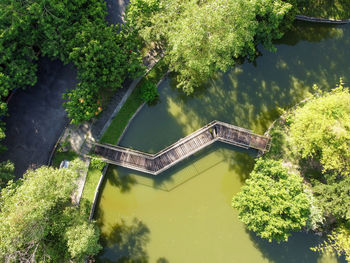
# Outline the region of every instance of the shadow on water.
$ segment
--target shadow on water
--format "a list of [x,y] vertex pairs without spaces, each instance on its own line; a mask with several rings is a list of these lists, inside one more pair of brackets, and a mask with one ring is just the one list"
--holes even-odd
[[[135,185],[137,182],[135,178],[131,176],[129,176],[129,172],[125,169],[118,169],[114,166],[110,165],[107,171],[106,177],[109,183],[114,186],[118,187],[122,193],[130,191],[133,185]],[[105,185],[104,183],[103,187],[103,189]]]
[[[263,51],[263,55],[256,60],[256,66],[252,63],[246,63],[235,67],[227,73],[218,73],[217,77],[207,83],[204,88],[206,92],[199,92],[188,98],[184,98],[179,90],[177,95],[172,94],[168,100],[168,111],[171,118],[177,120],[180,127],[189,126],[188,130],[194,130],[216,118],[228,122],[263,133],[272,121],[280,114],[278,107],[287,108],[306,96],[315,82],[325,90],[335,87],[341,76],[346,77],[350,74],[348,63],[350,56],[345,47],[350,44],[349,32],[349,26],[323,26],[298,23],[294,30],[288,33],[283,39],[276,43],[277,53]],[[161,86],[166,97],[170,91],[175,89],[166,88],[170,83],[166,81]],[[174,104],[182,110],[176,110]],[[319,42],[316,47],[313,42]]]
[[[177,120],[173,118],[169,118],[169,115],[167,111],[162,109],[167,107],[168,103],[167,96],[161,88],[159,91],[161,95],[157,104],[150,106],[147,105],[143,107],[142,111],[136,115],[132,122],[131,122],[127,132],[120,143],[121,146],[128,147],[150,153],[156,153],[175,142],[179,139],[187,135],[185,129],[179,126]],[[141,127],[133,128],[136,123],[142,123]],[[154,121],[147,121],[150,119]],[[159,134],[163,134],[160,137]],[[156,112],[156,115],[153,113]]]
[[[271,123],[280,113],[279,108],[288,108],[307,96],[314,82],[325,90],[335,87],[340,77],[345,77],[345,83],[350,73],[349,60],[350,26],[329,26],[301,23],[296,23],[294,28],[283,39],[276,41],[277,53],[271,53],[261,49],[261,55],[254,63],[246,63],[236,66],[228,73],[219,73],[203,87],[203,92],[198,92],[187,98],[178,90],[171,87],[171,79],[167,78],[159,85],[160,103],[151,107],[144,107],[131,124],[127,133],[122,141],[122,145],[149,152],[156,152],[215,119],[241,126],[262,134]],[[217,143],[180,163],[166,172],[156,177],[150,176],[119,167],[109,173],[105,181],[119,188],[121,192],[130,192],[138,183],[168,191],[173,190],[221,162],[228,163],[230,171],[240,176],[242,182],[247,178],[254,164],[254,159],[245,151]],[[249,233],[254,245],[261,251],[265,258],[272,262],[306,262],[315,263],[320,257],[308,249],[319,242],[318,236],[295,233],[290,238],[288,243],[278,244],[267,242]],[[120,261],[125,254],[136,254],[131,259],[140,259],[140,262],[147,262],[148,256],[144,249],[149,240],[150,232],[146,226],[135,221],[124,226],[125,222],[116,223],[112,228],[119,231],[123,230],[125,234],[114,233],[119,244],[112,252]],[[131,244],[135,244],[136,251],[124,244],[130,239]],[[167,259],[159,258],[157,262],[167,262]],[[103,215],[99,214],[98,218],[103,222]],[[135,237],[128,238],[131,233],[135,233]]]
[[221,147],[217,149],[217,153],[221,155],[224,162],[228,163],[229,167],[229,171],[232,171],[236,175],[238,175],[242,183],[248,178],[250,173],[253,169],[255,162],[255,157],[257,157],[258,152],[253,149],[246,150],[241,148],[229,145],[222,143],[217,144]]
[[[134,218],[128,222],[122,219],[116,219],[114,224],[109,226],[110,227],[110,231],[102,236],[100,241],[103,247],[103,249],[96,258],[97,258],[97,262],[116,263],[149,263],[149,256],[147,252],[147,245],[150,240],[150,230],[147,225],[137,218]],[[166,258],[161,257],[155,262],[164,263],[170,262]],[[99,218],[98,223],[101,224],[104,216],[102,211],[99,211]]]
[[301,23],[297,22],[293,30],[289,32],[280,40],[275,42],[277,50],[274,54],[261,48],[261,54],[254,63],[246,63],[236,66],[226,73],[220,73],[192,95],[187,97],[179,90],[173,87],[171,77],[166,78],[159,84],[160,103],[151,107],[144,107],[131,124],[127,133],[120,144],[124,146],[150,152],[156,152],[205,125],[215,119],[253,130],[258,133],[264,133],[269,126],[280,114],[280,108],[287,109],[308,95],[315,83],[325,90],[335,87],[340,77],[344,77],[345,83],[350,73],[348,63],[350,56],[347,48],[350,44],[350,25],[335,26]]
[[111,230],[108,235],[104,236],[101,242],[104,247],[108,247],[108,250],[99,258],[99,262],[116,262],[120,263],[125,262],[148,262],[148,256],[145,248],[150,239],[149,237],[150,231],[146,225],[141,221],[135,218],[129,224],[123,220],[120,221],[111,226]]
[[343,25],[325,24],[318,23],[312,24],[307,22],[299,21],[295,21],[293,26],[291,30],[286,34],[286,36],[281,39],[273,41],[276,44],[284,44],[294,46],[301,41],[305,41],[315,43],[330,39],[335,39],[343,37],[343,31],[337,29],[344,27]]
[[[262,253],[264,257],[270,262],[275,263],[316,263],[320,262],[321,254],[311,251],[310,248],[313,247],[322,242],[322,238],[316,235],[312,234],[308,234],[304,232],[295,232],[289,237],[288,242],[282,242],[279,244],[276,242],[270,242],[255,235],[255,233],[251,231],[246,230],[254,244]],[[335,259],[331,262],[346,263],[345,259],[343,257]]]
[[[229,167],[229,171],[231,171],[240,178],[241,182],[244,182],[248,177],[250,172],[253,168],[254,164],[254,158],[257,154],[256,150],[249,149],[249,150],[219,142],[218,141],[184,160],[160,174],[156,176],[151,175],[121,167],[111,166],[110,167],[107,172],[107,179],[110,184],[119,188],[121,192],[126,192],[130,191],[133,185],[138,184],[165,191],[171,191],[210,169],[223,162],[227,163]],[[210,158],[210,155],[214,155],[219,156],[216,158]]]

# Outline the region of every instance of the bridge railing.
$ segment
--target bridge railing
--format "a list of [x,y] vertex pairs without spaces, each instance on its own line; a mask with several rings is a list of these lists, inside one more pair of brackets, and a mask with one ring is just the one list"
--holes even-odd
[[[188,157],[216,141],[221,141],[225,143],[233,145],[247,149],[252,148],[259,150],[261,155],[269,150],[271,143],[271,138],[266,136],[258,135],[247,129],[215,120],[185,137],[180,139],[174,143],[163,149],[156,154],[152,154],[132,149],[114,145],[91,142],[96,145],[96,146],[118,152],[122,154],[127,154],[127,156],[114,158],[117,155],[108,157],[108,151],[102,159],[113,164],[120,165],[132,169],[156,175],[171,167],[182,160]],[[191,140],[197,138],[203,134],[205,140],[199,139],[201,142],[194,147],[190,146],[178,156],[179,157],[175,160],[171,158],[171,162],[159,166],[157,159],[168,153],[168,151],[185,144]],[[137,157],[144,158],[140,163]],[[219,132],[216,132],[218,127]],[[208,131],[211,135],[209,136]]]
[[168,146],[157,153],[156,152],[155,157],[159,157],[159,156],[177,146],[186,142],[208,130],[208,129],[213,127],[216,125],[216,121],[215,120],[210,123],[195,131],[187,136],[180,139],[174,143]]

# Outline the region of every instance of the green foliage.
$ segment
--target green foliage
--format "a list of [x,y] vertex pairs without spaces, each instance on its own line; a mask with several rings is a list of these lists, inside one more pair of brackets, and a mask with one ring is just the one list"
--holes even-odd
[[101,98],[99,94],[100,90],[104,88],[113,89],[121,88],[124,80],[128,74],[132,77],[136,77],[141,71],[141,62],[139,54],[137,50],[137,45],[130,40],[128,35],[123,31],[118,34],[119,26],[107,26],[103,23],[97,25],[92,23],[87,23],[81,27],[81,31],[76,33],[74,40],[70,42],[71,50],[69,54],[69,59],[77,66],[78,70],[79,88],[70,91],[63,97],[68,100],[64,105],[69,116],[73,123],[80,123],[91,119],[102,111]]
[[65,152],[56,151],[52,159],[52,166],[56,168],[58,168],[60,166],[61,162],[65,160],[72,161],[78,158],[78,154],[71,150],[69,150]]
[[141,97],[143,100],[149,104],[153,102],[155,99],[159,97],[159,93],[158,93],[156,84],[153,83],[149,81],[145,81],[141,87]]
[[272,39],[282,37],[279,27],[292,8],[291,5],[280,0],[255,0],[251,1],[241,0],[218,1],[214,0],[207,1],[151,0],[132,0],[126,14],[126,18],[131,28],[135,30],[147,45],[161,47],[165,52],[165,58],[170,68],[178,74],[178,86],[188,93],[192,92],[195,87],[200,85],[215,74],[218,70],[225,71],[243,57],[254,58],[256,51],[255,46],[260,43],[272,49]]
[[350,95],[348,90],[343,88],[342,83],[330,93],[326,93],[309,101],[303,106],[295,111],[291,117],[290,134],[293,144],[297,147],[296,151],[300,153],[303,158],[311,157],[319,160],[323,167],[324,171],[333,171],[345,175],[350,175],[350,169]]
[[305,193],[308,198],[310,205],[310,213],[309,218],[306,225],[307,229],[315,231],[316,230],[323,224],[325,220],[324,215],[324,211],[323,207],[319,203],[317,198],[313,195],[311,190],[310,189],[306,189]]
[[87,201],[89,214],[91,210],[91,206],[94,200],[95,194],[96,189],[98,184],[101,177],[101,171],[100,169],[92,168],[90,162],[90,166],[87,175],[81,199],[83,200],[79,203],[82,204],[82,202]]
[[91,20],[95,23],[104,23],[105,7],[101,1],[93,0],[79,0],[67,1],[53,0],[48,2],[44,0],[28,1],[17,1],[5,0],[1,2],[0,11],[0,30],[1,34],[0,45],[0,73],[8,80],[6,85],[2,85],[7,89],[22,88],[36,84],[36,72],[37,68],[34,62],[42,54],[54,58],[59,58],[67,62],[69,51],[67,48],[69,46],[68,42],[74,40],[75,33],[80,31],[79,26],[82,22]]
[[67,228],[66,232],[64,237],[67,243],[68,250],[72,258],[80,262],[84,262],[86,255],[95,255],[99,251],[101,247],[97,245],[99,240],[99,234],[90,222],[85,221],[78,225],[76,224]]
[[254,231],[257,235],[270,241],[274,240],[279,241],[287,241],[291,231],[295,231],[299,230],[306,225],[310,212],[310,203],[303,189],[302,180],[300,176],[288,172],[287,168],[283,167],[280,161],[258,159],[250,177],[237,195],[233,197],[232,205],[239,211],[239,217],[246,225],[248,229]]
[[265,154],[265,157],[272,159],[278,160],[283,159],[283,158],[286,154],[287,151],[286,146],[287,137],[285,133],[284,127],[282,126],[282,122],[278,121],[270,131],[269,133],[271,137],[273,142],[271,146],[270,151]]
[[[118,27],[108,26],[105,20],[106,10],[105,2],[98,0],[76,0],[68,1],[56,0],[48,1],[44,0],[21,1],[3,0],[0,4],[0,97],[6,97],[11,89],[32,86],[37,82],[36,75],[37,67],[35,62],[41,54],[53,58],[58,58],[67,63],[71,61],[79,68],[78,77],[80,81],[78,94],[67,94],[66,98],[73,101],[65,104],[68,114],[75,124],[90,119],[100,112],[101,105],[97,104],[99,91],[103,88],[119,88],[128,74],[132,77],[136,76],[140,70],[140,56],[138,50],[138,42],[133,40],[134,36],[123,29],[118,33]],[[80,97],[87,101],[85,105],[78,105]],[[0,104],[0,114],[3,114],[3,109],[6,105]]]
[[0,165],[0,190],[4,187],[6,186],[9,181],[14,179],[14,164],[9,161],[5,162],[1,162]]
[[123,39],[122,34],[118,34],[118,26],[96,25],[92,23],[88,23],[81,28],[81,32],[77,32],[73,43],[71,43],[72,47],[71,51],[69,55],[69,59],[74,62],[78,69],[78,77],[81,82],[79,87],[97,91],[100,87],[120,88],[128,69],[128,64],[130,57],[135,57],[137,53],[123,46]]
[[345,255],[346,260],[349,262],[350,260],[350,230],[349,226],[345,225],[341,225],[343,226],[340,226],[332,232],[324,242],[320,245],[311,249],[311,250],[323,253],[327,255],[332,254],[337,254],[338,256]]
[[61,153],[69,151],[71,149],[71,145],[69,141],[64,141],[60,143],[57,148],[56,151]]
[[104,134],[101,139],[101,142],[113,144],[116,144],[123,132],[130,119],[143,102],[141,95],[141,88],[144,82],[149,81],[155,84],[158,83],[161,78],[168,70],[167,66],[162,59],[156,64],[144,78],[140,81],[131,94],[123,106],[115,117],[105,133]]
[[346,177],[332,183],[330,182],[327,184],[319,183],[313,188],[314,194],[318,200],[320,206],[322,206],[325,211],[328,215],[332,215],[340,219],[350,220],[350,177]]
[[308,16],[327,18],[340,19],[350,19],[350,2],[347,0],[321,0],[323,1],[317,0],[293,0],[298,3],[296,5],[300,11],[299,13]]
[[63,104],[66,109],[68,116],[72,119],[72,123],[78,124],[84,121],[87,121],[99,114],[102,109],[100,105],[99,107],[98,100],[98,95],[97,91],[92,90],[83,88],[79,87],[75,89],[68,92],[63,95],[63,98],[68,100]]
[[30,170],[25,174],[23,179],[19,179],[16,183],[10,183],[7,187],[2,190],[0,200],[1,209],[0,214],[1,225],[0,230],[0,261],[5,262],[20,262],[33,261],[42,262],[46,261],[51,262],[67,262],[71,260],[75,262],[83,262],[86,256],[96,254],[101,247],[97,242],[99,234],[94,223],[89,221],[86,215],[81,213],[78,208],[72,205],[70,196],[72,192],[76,187],[76,178],[83,168],[83,164],[78,162],[72,162],[69,169],[58,169],[47,167],[42,167],[36,170]]
[[96,158],[92,158],[90,162],[90,164],[91,168],[96,169],[100,171],[102,171],[106,164],[107,163],[101,160]]

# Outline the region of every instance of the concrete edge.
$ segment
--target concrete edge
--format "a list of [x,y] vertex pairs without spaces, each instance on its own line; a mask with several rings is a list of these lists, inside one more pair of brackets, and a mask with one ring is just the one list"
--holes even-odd
[[316,23],[320,23],[337,24],[345,24],[350,23],[350,19],[337,19],[327,18],[313,17],[301,15],[296,15],[295,18],[296,20],[303,21],[311,22]]
[[[125,127],[123,131],[116,144],[117,145],[119,145],[120,142],[124,136],[128,129],[131,123],[136,116],[141,110],[145,105],[147,103],[145,102],[143,103],[142,103],[129,120],[127,125]],[[170,71],[167,71],[160,79],[157,83],[156,86],[158,89],[159,84],[167,77]]]
[[142,103],[132,116],[129,120],[123,131],[118,140],[116,144],[117,145],[119,145],[120,142],[124,136],[130,125],[133,120],[136,116],[141,110],[145,105],[147,103],[143,102],[145,103]]
[[149,72],[160,60],[161,59],[159,59],[146,70],[145,74],[142,76],[134,80],[133,81],[130,85],[127,91],[124,95],[121,101],[120,101],[108,120],[105,124],[100,133],[99,134],[97,139],[100,140],[103,135],[110,125],[113,120],[125,103],[137,85]]
[[[102,173],[98,184],[95,191],[95,194],[89,217],[90,220],[92,220],[95,211],[95,207],[99,196],[100,188],[104,179],[106,172],[110,164],[106,163],[106,165]],[[128,129],[132,121],[141,110],[143,108],[146,103],[142,103],[129,120],[127,125],[125,127],[122,134],[118,140],[117,145],[118,145]],[[126,100],[129,97],[127,97],[121,107],[119,107],[120,102],[117,107],[119,109],[114,111],[116,112],[113,118],[109,118],[111,119],[105,124],[109,123],[107,127],[107,128],[104,127],[103,129],[107,129],[109,125],[115,116],[119,111],[124,104]],[[161,78],[158,82],[156,86],[158,87],[160,83],[164,80],[169,73],[171,71],[167,71]],[[153,64],[146,74],[145,74],[137,81],[139,82],[142,78],[146,76],[149,71],[157,64],[159,60],[157,62]],[[133,89],[137,86],[135,84],[135,86]],[[130,92],[129,96],[132,93]],[[115,113],[113,112],[112,116]],[[101,133],[100,136],[101,138]]]
[[100,140],[100,139],[108,128],[113,120],[120,110],[124,105],[126,101],[129,97],[140,81],[144,76],[143,76],[134,80],[129,87],[127,91],[124,95],[121,101],[120,101],[115,109],[109,118],[100,132],[97,139]]
[[97,186],[96,188],[94,197],[90,212],[89,219],[89,220],[93,220],[92,219],[94,215],[96,204],[99,196],[100,188],[104,179],[106,173],[108,169],[109,165],[106,163],[105,167],[103,168],[102,173]]
[[[86,159],[82,161],[86,162],[85,163],[86,172],[81,176],[78,178],[77,185],[78,186],[75,192],[75,200],[74,202],[77,207],[80,203],[83,191],[85,187],[86,180],[88,172],[87,173],[90,163],[91,159]],[[80,179],[81,183],[79,185],[79,181]]]

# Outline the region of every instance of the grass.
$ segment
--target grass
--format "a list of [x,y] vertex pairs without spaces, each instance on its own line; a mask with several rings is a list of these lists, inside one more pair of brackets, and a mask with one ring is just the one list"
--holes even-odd
[[299,6],[300,13],[307,16],[327,18],[340,19],[350,19],[350,0],[312,0],[310,1],[303,1]]
[[89,167],[89,168],[86,179],[82,195],[82,200],[86,200],[90,203],[91,205],[94,199],[96,188],[100,179],[102,173],[100,169],[94,168]]
[[103,135],[100,141],[103,143],[116,144],[122,134],[130,119],[143,102],[140,91],[142,86],[146,81],[150,81],[157,84],[162,77],[167,71],[167,66],[161,59],[144,78],[140,81],[131,94],[123,106],[115,117],[106,131]]
[[[150,81],[156,84],[166,72],[167,68],[164,62],[162,60],[157,63],[147,75],[140,81],[123,106],[115,117],[112,121],[110,125],[102,137],[100,141],[105,143],[116,144],[118,140],[123,132],[130,119],[143,102],[140,92],[142,86],[145,81]],[[91,206],[93,202],[95,194],[96,188],[100,179],[102,173],[101,169],[94,167],[90,164],[85,183],[82,195],[81,202],[81,209],[87,213],[91,210]]]
[[59,168],[60,163],[64,160],[72,161],[73,160],[78,157],[78,154],[72,151],[62,152],[60,152],[56,150],[52,159],[52,166],[58,168]]

